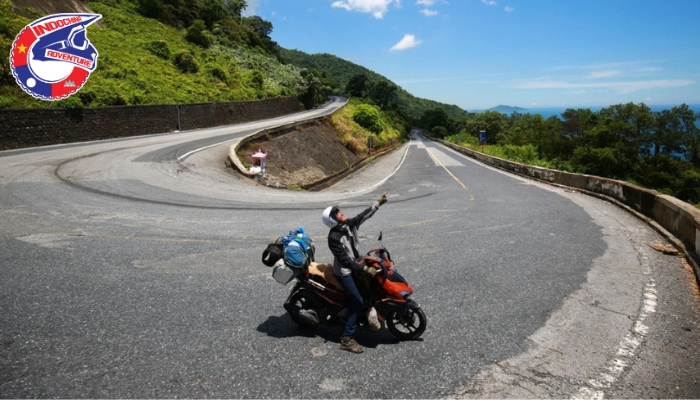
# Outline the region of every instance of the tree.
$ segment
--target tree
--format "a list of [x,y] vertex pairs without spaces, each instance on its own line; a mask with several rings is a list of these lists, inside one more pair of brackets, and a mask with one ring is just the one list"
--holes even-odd
[[352,76],[346,85],[345,89],[347,93],[351,96],[358,97],[362,97],[367,89],[367,85],[368,77],[364,73],[360,73]]
[[139,0],[139,10],[140,14],[147,17],[156,19],[160,18],[163,12],[163,4],[161,0]]
[[653,134],[649,135],[649,139],[641,146],[653,156],[661,155],[670,156],[681,151],[682,143],[682,139],[680,131],[680,125],[676,116],[669,110],[653,113],[654,117],[654,129]]
[[250,47],[258,47],[268,54],[272,55],[279,59],[281,58],[278,45],[269,36],[273,29],[272,23],[263,19],[258,16],[252,16],[250,17],[243,18],[243,31],[246,37],[246,41]]
[[476,137],[481,130],[485,130],[487,134],[488,143],[497,143],[496,138],[498,138],[500,133],[508,127],[508,117],[504,114],[497,111],[486,111],[484,112],[470,115],[459,123],[460,130],[462,130]]
[[519,146],[530,144],[536,145],[539,141],[540,133],[545,130],[545,121],[540,114],[521,114],[514,111],[508,119],[508,126],[496,136],[496,141],[500,144],[509,144]]
[[679,126],[679,134],[681,142],[681,151],[685,159],[700,169],[700,129],[696,126],[696,121],[700,120],[700,112],[696,114],[685,104],[680,105],[682,106],[675,107],[670,111],[677,118]]
[[231,15],[236,16],[241,16],[242,11],[247,7],[247,2],[244,0],[223,0],[223,7],[230,12]]
[[421,117],[419,124],[423,129],[431,133],[435,127],[442,127],[446,130],[449,130],[453,124],[451,122],[445,110],[441,107],[438,107],[425,111]]
[[189,27],[195,20],[199,18],[200,7],[197,0],[182,0],[182,4],[178,7],[178,17],[184,27]]
[[380,80],[372,85],[369,90],[369,97],[378,104],[383,107],[386,107],[393,103],[395,103],[395,99],[397,91],[397,87],[393,84],[386,80]]
[[243,23],[248,26],[251,27],[256,34],[261,37],[269,38],[269,36],[273,30],[273,26],[271,22],[265,20],[258,16],[251,16],[243,18]]
[[311,69],[306,69],[301,71],[301,75],[306,81],[306,88],[303,93],[299,95],[300,101],[305,105],[306,109],[310,109],[322,103],[327,96],[331,93],[331,86],[325,85],[320,76],[320,73]]
[[649,136],[653,129],[653,119],[649,107],[643,104],[637,105],[632,103],[614,105],[603,109],[598,114],[603,118],[608,118],[606,125],[611,129],[610,133],[616,137],[616,139],[630,146],[635,148],[635,151],[640,148],[644,138]]
[[[586,107],[577,109],[569,108],[561,114],[564,121],[562,128],[564,136],[571,139],[571,153],[580,144],[586,131],[596,126],[598,122],[598,115]],[[570,152],[567,156],[571,156]]]
[[204,21],[208,29],[212,29],[215,23],[221,20],[224,20],[231,17],[229,10],[223,4],[222,0],[200,0],[200,7],[199,18]]

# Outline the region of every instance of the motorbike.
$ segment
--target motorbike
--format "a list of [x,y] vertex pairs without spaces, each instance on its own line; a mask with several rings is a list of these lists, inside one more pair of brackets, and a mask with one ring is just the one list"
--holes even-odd
[[[417,302],[410,297],[415,292],[405,278],[399,274],[394,265],[389,252],[382,244],[382,233],[379,237],[380,246],[372,249],[363,257],[363,262],[369,267],[374,268],[378,271],[374,277],[362,271],[353,272],[353,277],[364,300],[366,309],[374,308],[379,321],[383,321],[390,332],[400,340],[413,340],[419,338],[425,331],[427,324],[426,315]],[[296,283],[286,301],[283,305],[293,321],[301,327],[308,328],[337,324],[345,324],[347,318],[349,298],[332,271],[332,265],[311,263],[308,267],[299,271],[294,276]],[[358,326],[362,327],[370,326],[366,313],[362,313]]]

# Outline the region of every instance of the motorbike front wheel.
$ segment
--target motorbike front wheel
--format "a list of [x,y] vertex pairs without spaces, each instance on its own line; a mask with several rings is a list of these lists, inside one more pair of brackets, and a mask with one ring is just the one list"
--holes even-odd
[[390,312],[386,319],[387,326],[390,332],[396,336],[400,340],[414,340],[421,336],[425,330],[427,325],[427,319],[422,309],[418,308],[408,308],[403,310],[394,310]]

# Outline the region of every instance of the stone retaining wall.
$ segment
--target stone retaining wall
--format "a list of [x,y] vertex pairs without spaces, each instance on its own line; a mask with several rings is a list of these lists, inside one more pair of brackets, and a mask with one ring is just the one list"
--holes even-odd
[[49,145],[107,139],[195,129],[226,125],[265,119],[303,111],[303,107],[296,97],[286,97],[244,102],[167,105],[121,106],[74,109],[51,108],[41,109],[0,109],[0,150],[6,150]]

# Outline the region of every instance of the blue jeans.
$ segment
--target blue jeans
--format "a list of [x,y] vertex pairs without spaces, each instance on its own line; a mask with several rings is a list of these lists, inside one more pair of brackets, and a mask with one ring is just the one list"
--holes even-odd
[[362,310],[364,302],[351,275],[341,277],[341,283],[348,294],[350,298],[348,309],[349,312],[343,337],[353,337],[357,328],[359,315]]

